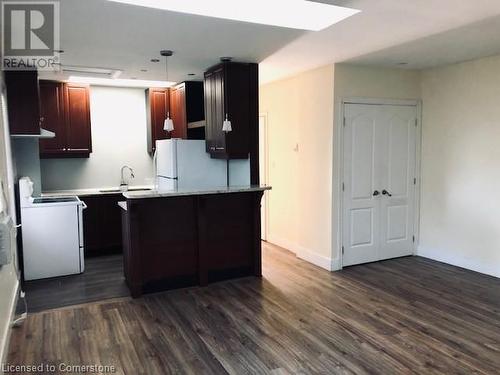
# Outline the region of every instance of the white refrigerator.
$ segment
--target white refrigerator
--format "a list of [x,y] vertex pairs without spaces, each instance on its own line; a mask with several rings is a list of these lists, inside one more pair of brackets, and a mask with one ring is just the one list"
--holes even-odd
[[205,140],[198,140],[169,139],[156,141],[155,164],[157,190],[164,191],[180,189],[206,189],[223,187],[228,185],[228,180],[230,186],[245,186],[250,185],[250,164],[249,159],[237,160],[228,160],[212,159],[205,149]]

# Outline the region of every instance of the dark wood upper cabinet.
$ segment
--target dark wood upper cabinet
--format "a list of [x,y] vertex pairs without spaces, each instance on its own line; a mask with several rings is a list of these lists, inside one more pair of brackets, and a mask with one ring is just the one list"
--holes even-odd
[[39,96],[38,75],[37,71],[5,71],[5,78],[7,93],[8,113],[10,132],[13,135],[40,135],[40,107]]
[[40,140],[40,152],[41,156],[59,154],[64,152],[66,145],[66,131],[64,115],[63,94],[63,90],[64,84],[60,82],[50,81],[45,81],[41,80],[39,84],[40,94],[40,105],[42,124],[43,128],[55,133],[57,137]]
[[56,134],[55,138],[40,140],[40,154],[42,158],[87,158],[92,151],[89,86],[87,85],[49,81],[40,81],[40,101],[44,127],[48,130],[52,131]]
[[85,85],[77,85],[69,83],[64,85],[65,123],[66,121],[66,153],[70,155],[89,155],[92,151],[90,113],[89,87]]
[[[247,159],[250,153],[254,153],[254,146],[258,141],[258,64],[244,63],[224,62],[209,69],[205,74],[205,109],[206,131],[206,149],[213,158],[236,159]],[[221,130],[226,115],[231,122],[233,131],[226,133]]]
[[165,120],[170,107],[169,98],[169,88],[150,88],[146,90],[147,130],[147,145],[149,153],[154,153],[156,140],[166,139],[171,137],[171,135],[163,129]]
[[174,125],[174,130],[172,133],[172,137],[179,138],[187,138],[187,122],[188,124],[186,109],[186,93],[185,86],[182,84],[174,87],[170,89],[170,115],[173,121]]
[[204,123],[200,123],[205,119],[204,102],[203,82],[199,81],[186,81],[175,86],[170,89],[170,115],[174,122],[174,127],[179,129],[180,138],[197,139],[205,139]]

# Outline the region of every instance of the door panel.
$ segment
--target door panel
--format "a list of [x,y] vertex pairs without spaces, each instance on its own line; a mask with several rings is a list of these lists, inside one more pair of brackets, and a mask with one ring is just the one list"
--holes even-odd
[[[343,239],[344,250],[343,261],[344,266],[409,255],[413,252],[414,190],[413,179],[415,175],[416,129],[415,131],[416,106],[406,106],[346,104],[344,109],[345,117],[344,140],[344,178]],[[381,194],[385,190],[388,194]]]
[[382,175],[381,189],[385,189],[393,196],[385,195],[380,200],[381,229],[380,248],[380,259],[385,259],[407,255],[411,255],[413,251],[413,232],[415,187],[413,181],[415,175],[416,131],[415,123],[416,107],[392,106],[384,106],[385,132],[384,142],[381,146],[384,151],[383,156],[386,167]]
[[374,179],[377,174],[376,167],[376,124],[373,106],[346,105],[345,112],[346,119],[344,156],[345,165],[344,172],[344,223],[343,227],[344,251],[343,262],[344,266],[377,260],[378,255],[379,207],[376,196],[372,196],[378,182]]

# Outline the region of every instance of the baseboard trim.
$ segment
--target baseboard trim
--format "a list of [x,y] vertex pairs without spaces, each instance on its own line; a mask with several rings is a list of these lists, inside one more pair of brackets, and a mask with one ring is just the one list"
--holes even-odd
[[340,269],[339,264],[339,259],[336,258],[334,259],[320,255],[314,252],[309,249],[302,247],[292,242],[272,235],[268,235],[268,242],[269,242],[278,246],[286,249],[294,253],[297,257],[310,263],[320,267],[326,270],[331,271]]
[[478,262],[472,259],[458,256],[456,253],[452,253],[442,249],[435,249],[419,246],[417,250],[415,255],[423,257],[445,263],[455,266],[467,269],[473,271],[495,277],[500,278],[500,267],[497,265],[493,266],[490,264],[486,264],[483,262]]
[[16,280],[16,284],[14,289],[14,298],[11,299],[10,304],[11,302],[10,309],[10,313],[8,321],[5,323],[6,325],[5,333],[0,345],[0,363],[6,363],[7,359],[8,352],[8,348],[10,340],[12,328],[12,323],[15,317],[16,306],[17,306],[19,295],[20,284],[18,280]]

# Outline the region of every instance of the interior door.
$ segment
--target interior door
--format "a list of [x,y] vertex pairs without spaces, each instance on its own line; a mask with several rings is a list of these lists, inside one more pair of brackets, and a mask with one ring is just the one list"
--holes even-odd
[[380,198],[380,242],[379,259],[386,259],[409,255],[413,253],[414,204],[415,200],[416,134],[416,107],[398,106],[382,106],[381,110],[384,120],[382,130],[381,144],[382,170],[380,189],[383,189]]
[[343,266],[358,264],[412,254],[415,185],[414,187],[415,167],[416,135],[415,125],[416,115],[416,106],[346,104],[344,109],[345,117],[344,140],[344,167],[343,250]]
[[378,260],[380,207],[378,201],[380,192],[377,190],[380,183],[377,178],[380,174],[379,166],[376,162],[379,150],[377,140],[380,136],[380,128],[377,123],[377,107],[369,105],[349,105],[345,106],[344,157],[344,200],[343,237],[344,247],[343,266]]

